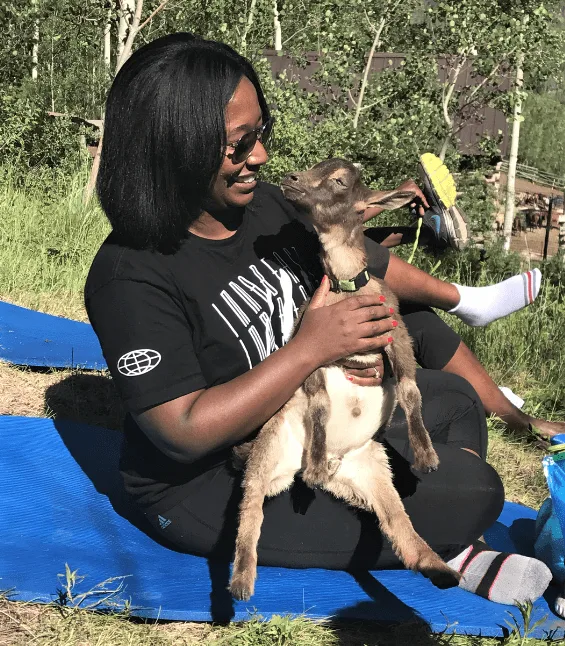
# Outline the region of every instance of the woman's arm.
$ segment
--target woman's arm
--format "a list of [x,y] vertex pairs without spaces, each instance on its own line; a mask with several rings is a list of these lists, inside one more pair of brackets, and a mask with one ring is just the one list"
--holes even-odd
[[323,306],[329,287],[327,278],[317,291],[305,313],[297,333],[285,346],[273,353],[251,370],[224,384],[189,394],[133,415],[139,426],[159,449],[171,458],[181,462],[191,462],[211,452],[234,444],[244,439],[264,423],[285,404],[311,373],[320,366],[359,352],[367,352],[382,349],[388,342],[388,333],[393,327],[388,308],[383,306],[377,295],[351,297],[332,306]]
[[440,280],[409,264],[395,255],[391,254],[385,276],[385,280],[400,300],[418,303],[446,310],[454,309],[460,300],[460,294],[454,285]]

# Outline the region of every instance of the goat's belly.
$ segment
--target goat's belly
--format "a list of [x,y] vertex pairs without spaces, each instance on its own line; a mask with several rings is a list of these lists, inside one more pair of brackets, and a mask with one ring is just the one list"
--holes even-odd
[[325,368],[326,385],[330,402],[330,416],[326,426],[326,437],[328,454],[340,456],[349,451],[362,446],[388,421],[396,403],[395,394],[395,385],[390,380],[380,387],[364,387],[353,384],[347,380],[342,369],[335,367]]

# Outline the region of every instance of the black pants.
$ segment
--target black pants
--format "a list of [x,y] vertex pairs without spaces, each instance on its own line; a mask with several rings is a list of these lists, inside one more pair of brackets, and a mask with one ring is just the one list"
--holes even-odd
[[[438,472],[425,475],[412,472],[409,466],[411,457],[407,439],[404,413],[398,407],[385,437],[396,486],[417,532],[444,558],[452,558],[479,537],[498,517],[504,501],[503,486],[497,473],[484,460],[487,444],[487,433],[484,410],[474,390],[464,379],[447,373],[419,369],[418,382],[423,398],[423,417],[441,461]],[[318,567],[333,569],[380,569],[402,567],[388,541],[381,535],[375,515],[354,509],[321,490],[311,491],[298,478],[291,489],[265,502],[263,527],[258,547],[259,564],[297,568]],[[163,539],[182,551],[222,559],[231,558],[235,541],[238,506],[241,498],[240,475],[232,471],[228,464],[220,464],[186,484],[185,500],[173,508],[157,513],[148,514],[148,518]],[[471,449],[482,457],[466,452],[463,447]]]
[[461,337],[429,308],[420,305],[400,303],[400,312],[409,333],[413,341],[415,356],[420,366],[427,369],[442,370],[453,357],[461,341]]

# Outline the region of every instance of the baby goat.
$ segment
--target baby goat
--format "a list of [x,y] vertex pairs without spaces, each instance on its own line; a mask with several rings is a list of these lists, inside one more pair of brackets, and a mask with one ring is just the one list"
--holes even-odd
[[[394,342],[384,348],[396,380],[388,379],[379,387],[360,387],[347,380],[343,366],[336,364],[321,367],[311,374],[293,396],[262,428],[256,439],[248,446],[238,532],[230,591],[238,599],[247,600],[253,594],[256,576],[257,548],[263,517],[263,500],[289,488],[298,472],[309,486],[323,488],[354,506],[371,511],[378,517],[381,529],[406,567],[421,572],[439,587],[457,586],[459,578],[415,531],[394,486],[384,446],[372,438],[388,423],[398,400],[406,415],[409,439],[414,453],[414,468],[424,472],[438,469],[439,461],[421,416],[421,396],[415,380],[417,368],[410,337],[399,316],[398,326],[390,332]],[[368,275],[361,214],[371,205],[389,209],[398,208],[414,199],[414,193],[409,191],[375,192],[361,184],[359,170],[352,164],[338,158],[319,163],[307,172],[289,174],[281,183],[284,196],[309,218],[318,233],[321,245],[321,263],[333,286],[325,305],[359,294],[374,293],[384,295],[388,304],[398,311],[398,300],[384,282]],[[361,368],[375,365],[377,353],[349,356],[346,363]]]

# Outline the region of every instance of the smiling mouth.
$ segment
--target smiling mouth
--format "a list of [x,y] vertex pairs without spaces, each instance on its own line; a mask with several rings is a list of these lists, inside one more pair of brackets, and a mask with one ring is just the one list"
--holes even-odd
[[256,174],[243,177],[237,176],[229,178],[228,182],[228,186],[239,185],[241,188],[246,186],[251,187],[256,183],[258,178]]

